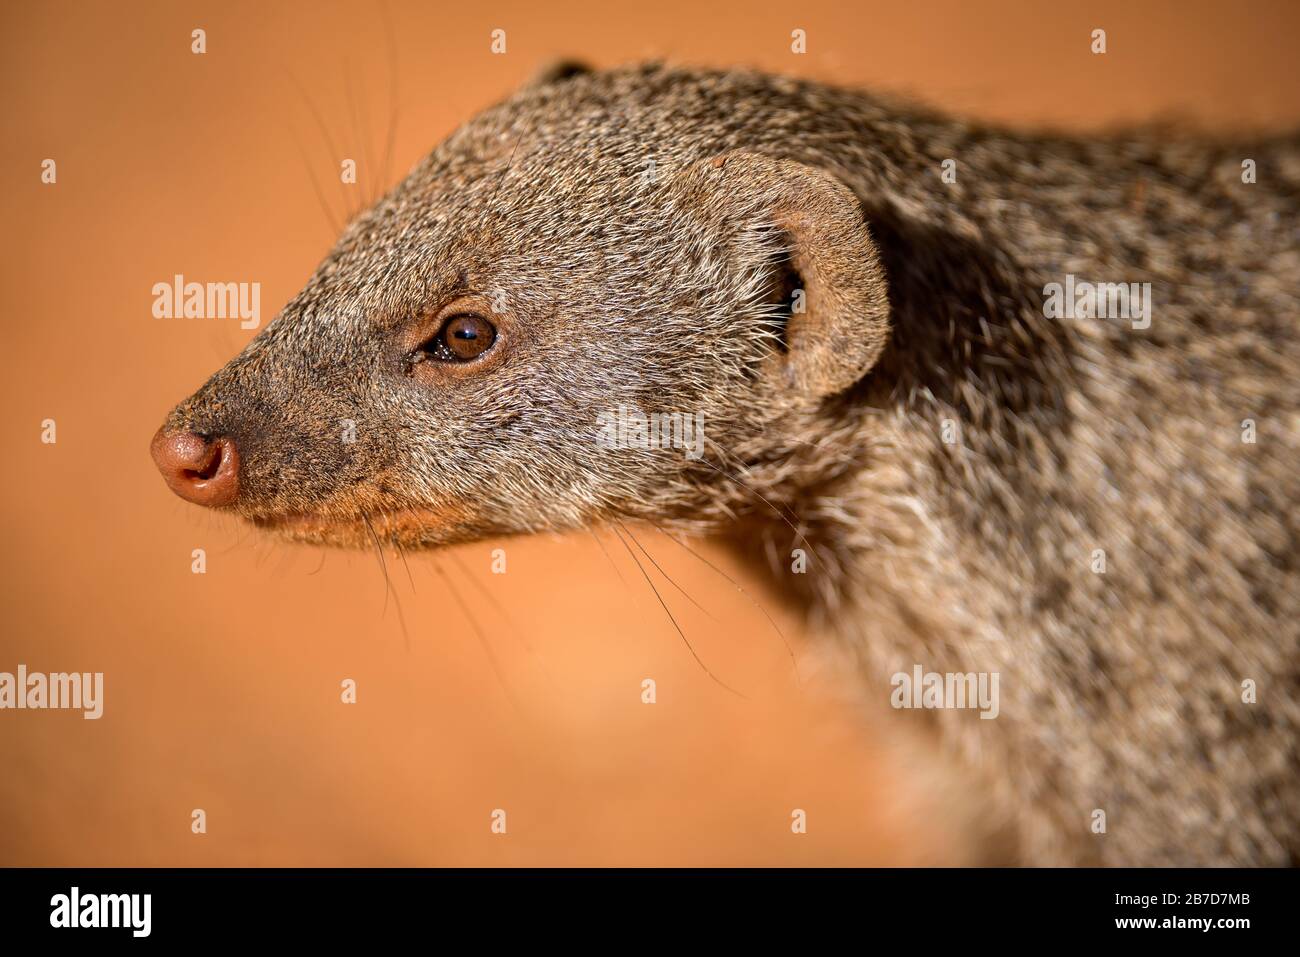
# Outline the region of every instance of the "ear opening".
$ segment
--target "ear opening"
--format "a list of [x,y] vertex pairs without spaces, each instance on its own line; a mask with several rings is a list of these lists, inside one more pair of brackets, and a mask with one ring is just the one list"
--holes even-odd
[[767,288],[764,298],[768,310],[767,315],[774,328],[776,349],[783,355],[788,353],[790,324],[794,316],[805,311],[806,290],[805,281],[795,262],[793,248],[793,239],[783,230],[778,237],[780,251],[769,266]]

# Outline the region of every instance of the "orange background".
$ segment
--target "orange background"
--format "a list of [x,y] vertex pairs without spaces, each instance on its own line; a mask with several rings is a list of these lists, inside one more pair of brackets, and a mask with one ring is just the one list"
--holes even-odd
[[[708,65],[743,65],[908,93],[938,106],[992,120],[1084,129],[1160,116],[1209,127],[1295,125],[1299,120],[1295,4],[998,3],[710,4],[665,1],[640,4],[393,4],[398,123],[388,178],[380,167],[390,112],[390,58],[381,7],[370,3],[7,3],[2,21],[4,228],[0,241],[5,317],[0,671],[105,671],[105,717],[93,722],[74,712],[0,711],[0,863],[84,865],[875,864],[962,862],[970,858],[952,816],[926,803],[895,722],[844,696],[814,669],[807,634],[718,547],[706,552],[776,614],[801,659],[801,683],[792,681],[786,649],[761,614],[723,579],[651,530],[637,535],[676,581],[711,612],[712,621],[662,581],[659,587],[707,665],[748,697],[731,697],[696,666],[617,539],[605,538],[615,569],[590,536],[508,541],[508,574],[489,573],[491,542],[409,561],[387,556],[393,599],[373,554],[328,553],[282,545],[174,498],[154,470],[146,445],[164,415],[249,338],[236,321],[153,320],[151,286],[181,272],[188,280],[261,282],[263,325],[299,287],[333,238],[308,168],[337,219],[362,205],[454,127],[562,55],[606,66],[655,56]],[[342,157],[359,161],[359,185],[337,182]],[[1107,55],[1088,52],[1092,28],[1108,30]],[[491,29],[507,30],[508,54],[489,54]],[[492,809],[507,809],[508,835],[489,833]],[[790,810],[808,811],[809,833],[791,835]],[[808,54],[790,53],[790,30],[808,30]],[[190,54],[190,30],[207,29],[208,53]],[[358,704],[339,703],[342,679],[358,681]],[[640,703],[642,678],[658,681],[658,704]],[[57,160],[58,185],[41,185],[40,162]],[[207,810],[208,834],[190,833],[191,809]],[[208,573],[191,574],[191,549],[207,549]],[[39,442],[42,419],[57,420],[58,444]],[[470,608],[482,637],[459,608],[448,581]]]

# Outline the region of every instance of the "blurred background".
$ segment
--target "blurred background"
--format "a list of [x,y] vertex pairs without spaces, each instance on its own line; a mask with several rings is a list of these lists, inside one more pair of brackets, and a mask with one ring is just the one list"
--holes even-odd
[[[1212,130],[1294,127],[1300,120],[1295,50],[1300,7],[1292,3],[735,3],[355,3],[9,3],[0,16],[5,227],[0,255],[4,308],[0,587],[0,670],[105,672],[105,713],[97,722],[63,711],[0,711],[0,865],[607,865],[964,863],[972,858],[956,818],[928,798],[922,765],[898,727],[839,688],[835,661],[720,547],[700,546],[750,597],[653,530],[637,536],[707,616],[663,582],[660,589],[707,666],[748,697],[732,697],[699,669],[619,541],[583,535],[497,542],[387,561],[391,592],[375,556],[285,546],[179,500],[163,486],[146,449],[165,412],[240,349],[252,333],[233,320],[154,320],[152,284],[171,280],[260,282],[263,326],[307,278],[344,218],[390,185],[453,128],[562,56],[604,66],[657,57],[710,66],[738,65],[897,92],[958,113],[1007,124],[1089,130],[1160,117]],[[756,603],[773,615],[801,663],[797,682],[785,644]],[[807,810],[808,834],[791,834],[791,809]],[[341,160],[357,162],[357,185],[339,183]],[[1092,29],[1107,30],[1108,53],[1089,52]],[[491,551],[506,548],[507,574],[491,574]],[[508,834],[489,832],[495,808],[507,810]],[[340,703],[341,681],[357,681],[357,704]],[[57,184],[41,184],[43,159],[57,160]],[[207,811],[207,834],[190,833],[194,808]],[[657,704],[641,703],[642,679],[656,680]],[[807,54],[790,52],[793,29],[807,31]],[[206,30],[207,53],[191,54],[191,31]],[[507,53],[490,53],[492,30],[506,30]],[[39,441],[44,419],[57,421],[57,444]],[[190,571],[195,548],[207,552],[206,574]]]

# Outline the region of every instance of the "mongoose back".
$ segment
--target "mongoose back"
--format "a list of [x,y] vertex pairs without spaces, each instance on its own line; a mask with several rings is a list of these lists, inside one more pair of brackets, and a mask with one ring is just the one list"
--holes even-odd
[[[1000,675],[997,719],[956,707],[927,712],[950,755],[1007,821],[1007,859],[1036,864],[1278,864],[1296,861],[1300,845],[1296,736],[1300,720],[1300,584],[1296,576],[1298,421],[1296,326],[1300,305],[1300,138],[1221,142],[1150,131],[1081,138],[1003,132],[826,85],[749,73],[652,66],[596,72],[563,69],[456,130],[380,202],[353,220],[303,289],[247,348],[169,415],[152,448],[164,476],[177,493],[303,542],[352,546],[434,547],[492,536],[643,520],[683,532],[728,534],[771,561],[776,586],[856,656],[863,688],[887,701],[895,672]],[[620,409],[693,415],[703,430],[703,455],[665,443],[599,442],[601,417]]]

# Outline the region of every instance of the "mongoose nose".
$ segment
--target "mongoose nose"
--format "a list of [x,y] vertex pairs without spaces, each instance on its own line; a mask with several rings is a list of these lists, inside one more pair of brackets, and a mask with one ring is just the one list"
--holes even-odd
[[219,437],[209,440],[190,432],[168,432],[160,429],[151,442],[151,452],[155,462],[168,486],[180,497],[193,503],[213,507],[227,505],[235,501],[239,488],[239,459],[235,443],[229,437]]

